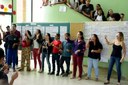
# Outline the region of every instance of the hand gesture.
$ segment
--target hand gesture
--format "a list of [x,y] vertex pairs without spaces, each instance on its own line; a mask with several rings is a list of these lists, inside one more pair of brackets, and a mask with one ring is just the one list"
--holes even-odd
[[105,39],[107,39],[107,35],[105,35]]
[[120,61],[121,64],[124,60],[124,59],[123,57]]
[[15,80],[18,76],[18,71],[17,71],[12,75],[11,79],[12,77],[12,80]]

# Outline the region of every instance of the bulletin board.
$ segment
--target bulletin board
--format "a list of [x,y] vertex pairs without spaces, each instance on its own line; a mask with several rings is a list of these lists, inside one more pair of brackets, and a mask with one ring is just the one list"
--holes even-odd
[[99,39],[103,46],[103,50],[101,54],[101,61],[106,62],[108,62],[108,60],[110,57],[112,51],[112,47],[111,45],[107,45],[105,39],[104,40],[105,35],[107,35],[109,40],[111,41],[115,39],[116,38],[116,34],[119,32],[123,32],[124,36],[125,41],[124,39],[124,41],[126,46],[126,56],[125,60],[128,61],[128,51],[127,53],[128,49],[128,21],[120,21],[118,22],[86,22],[85,24],[85,28],[83,29],[84,35],[86,41],[90,38],[92,34],[97,34],[99,38]]
[[56,33],[60,33],[60,40],[63,41],[64,39],[64,34],[66,33],[70,33],[70,23],[16,23],[17,25],[17,30],[19,30],[20,31],[22,36],[24,36],[25,30],[28,30],[32,33],[33,37],[36,31],[36,29],[40,29],[42,34],[43,37],[46,33],[50,33],[52,38],[53,37],[54,37]]

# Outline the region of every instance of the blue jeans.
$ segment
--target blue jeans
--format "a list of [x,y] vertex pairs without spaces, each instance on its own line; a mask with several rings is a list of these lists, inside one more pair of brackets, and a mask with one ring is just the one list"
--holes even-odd
[[118,82],[120,82],[121,78],[121,66],[120,59],[122,59],[117,57],[111,56],[109,64],[108,73],[107,80],[110,81],[110,79],[113,67],[116,62],[116,66],[118,78]]
[[16,59],[17,54],[17,50],[15,49],[7,49],[7,62],[10,67],[12,62],[13,64],[13,69],[15,69]]
[[50,53],[44,52],[42,52],[42,71],[44,71],[44,61],[46,57],[47,65],[48,63],[49,72],[51,72],[51,66],[49,58],[50,58]]
[[18,65],[18,47],[16,50],[16,65]]
[[88,75],[87,75],[90,79],[91,75],[92,67],[94,67],[95,73],[96,78],[98,78],[99,74],[98,62],[99,60],[98,59],[88,58]]

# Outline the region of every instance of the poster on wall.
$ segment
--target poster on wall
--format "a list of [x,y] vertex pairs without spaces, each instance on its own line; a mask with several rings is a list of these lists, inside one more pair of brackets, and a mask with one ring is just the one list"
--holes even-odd
[[39,29],[41,32],[43,37],[44,35],[44,28],[46,27],[39,25],[35,26],[33,26],[33,34],[32,32],[33,36],[35,34],[37,29]]
[[32,34],[32,26],[26,25],[27,26],[22,26],[22,32],[21,30],[22,40],[24,37],[26,29],[27,30],[29,30]]
[[0,12],[12,12],[12,0],[0,0]]
[[[55,37],[56,33],[58,33],[58,28],[59,30],[58,26],[46,26],[46,33],[50,33],[51,35],[51,37]],[[53,29],[54,29],[54,30],[53,31]]]
[[[110,58],[112,50],[112,46],[111,45],[107,45],[105,40],[104,37],[107,36],[110,41],[114,40],[116,38],[116,34],[119,32],[123,32],[124,36],[124,41],[126,46],[126,50],[128,50],[128,33],[127,35],[128,31],[128,24],[127,24],[128,22],[126,21],[122,22],[94,22],[96,23],[92,22],[89,22],[85,23],[84,34],[85,39],[86,41],[90,38],[92,34],[97,34],[101,43],[102,43],[103,47],[103,49],[101,55],[101,61],[106,62],[108,62],[109,57]],[[128,52],[126,52],[126,56],[125,58],[128,62]]]
[[67,33],[67,26],[60,26],[60,40],[63,41],[65,40],[65,33]]

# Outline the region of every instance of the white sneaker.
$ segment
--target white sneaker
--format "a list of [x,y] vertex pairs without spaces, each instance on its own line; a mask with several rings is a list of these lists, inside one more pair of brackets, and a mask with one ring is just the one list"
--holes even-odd
[[17,70],[19,68],[17,64],[15,67]]

